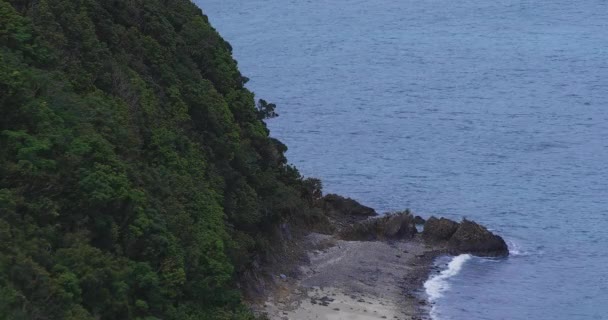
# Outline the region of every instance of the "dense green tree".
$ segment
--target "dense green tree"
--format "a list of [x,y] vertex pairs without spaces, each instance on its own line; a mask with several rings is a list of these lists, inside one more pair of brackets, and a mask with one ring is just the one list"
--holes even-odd
[[305,223],[315,217],[311,207],[321,194],[319,180],[303,180],[295,168],[288,165],[284,156],[287,147],[270,136],[263,119],[276,116],[275,105],[262,100],[256,105],[253,94],[243,86],[247,79],[239,73],[228,43],[217,34],[199,8],[187,0],[0,0],[0,319],[247,319],[251,316],[242,305],[234,282],[267,247],[277,225],[286,221]]

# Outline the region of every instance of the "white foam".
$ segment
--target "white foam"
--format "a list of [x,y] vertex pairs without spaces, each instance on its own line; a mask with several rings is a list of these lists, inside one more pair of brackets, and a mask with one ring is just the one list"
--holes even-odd
[[506,239],[507,245],[508,245],[509,253],[512,256],[525,256],[529,254],[529,252],[523,250],[519,244],[513,240],[511,239]]
[[518,256],[523,254],[521,250],[517,247],[513,246],[510,246],[509,249],[509,254],[513,256]]
[[[450,288],[449,284],[448,279],[458,274],[462,268],[465,262],[473,257],[469,254],[462,254],[453,258],[449,263],[446,269],[440,273],[431,277],[424,283],[424,287],[429,300],[431,303],[442,297],[444,292]],[[438,319],[438,315],[436,313],[435,307],[433,306],[430,313],[432,319]]]
[[471,254],[462,254],[453,258],[448,264],[447,268],[440,273],[431,277],[431,278],[424,283],[424,287],[427,294],[429,298],[429,301],[433,302],[442,296],[445,291],[449,289],[449,283],[446,281],[450,278],[458,274],[462,268],[465,262],[471,258]]

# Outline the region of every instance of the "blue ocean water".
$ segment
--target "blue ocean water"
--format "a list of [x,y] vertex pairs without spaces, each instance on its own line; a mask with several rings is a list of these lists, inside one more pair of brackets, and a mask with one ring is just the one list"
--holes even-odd
[[435,317],[442,320],[495,319],[523,320],[532,319],[608,319],[608,2],[604,0],[567,1],[563,0],[460,0],[374,0],[197,0],[216,28],[232,44],[242,72],[251,79],[248,85],[258,96],[276,103],[280,117],[268,122],[273,135],[289,145],[288,157],[305,175],[323,178],[325,190],[350,196],[381,211],[409,208],[420,215],[440,215],[458,219],[465,217],[479,221],[507,238],[513,254],[508,259],[490,260],[477,258],[461,259],[458,272],[446,274],[444,291],[435,300]]

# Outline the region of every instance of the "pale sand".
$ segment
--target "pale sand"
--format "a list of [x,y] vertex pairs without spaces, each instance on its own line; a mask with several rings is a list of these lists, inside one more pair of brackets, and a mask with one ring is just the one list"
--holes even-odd
[[[335,288],[313,288],[308,294],[309,299],[300,301],[298,307],[293,310],[287,311],[282,311],[274,317],[278,319],[324,319],[333,320],[350,319],[354,320],[383,319],[406,319],[406,315],[400,311],[400,308],[391,301],[363,295],[354,299]],[[322,300],[317,300],[323,297],[327,297],[330,299]]]
[[431,269],[433,259],[437,254],[435,248],[427,246],[417,239],[390,243],[376,241],[372,242],[336,240],[329,236],[315,235],[309,238],[312,247],[323,248],[319,250],[312,250],[309,255],[310,264],[301,267],[301,275],[297,279],[289,278],[280,281],[274,294],[268,299],[263,307],[263,312],[272,320],[278,319],[285,320],[289,319],[300,320],[325,319],[329,320],[344,319],[362,320],[373,319],[428,319],[428,310],[427,303],[421,288]]

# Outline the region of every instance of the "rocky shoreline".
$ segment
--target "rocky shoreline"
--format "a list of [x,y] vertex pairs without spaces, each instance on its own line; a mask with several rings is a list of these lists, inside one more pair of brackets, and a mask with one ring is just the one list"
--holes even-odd
[[269,319],[406,319],[428,319],[427,302],[421,289],[431,270],[434,259],[441,251],[432,246],[426,245],[419,239],[392,242],[378,241],[353,241],[339,240],[327,235],[311,234],[306,239],[313,248],[309,254],[309,263],[302,266],[300,276],[293,278],[289,277],[279,278],[276,288],[261,307],[260,312],[266,314]]
[[[439,219],[432,217],[425,221],[407,211],[378,216],[374,211],[351,200],[329,194],[324,210],[330,225],[331,232],[307,232],[293,241],[294,247],[287,251],[297,252],[301,255],[296,262],[292,259],[278,257],[272,270],[284,270],[285,274],[268,272],[263,291],[258,289],[257,301],[251,301],[252,307],[257,314],[272,320],[345,319],[429,319],[430,306],[422,285],[434,270],[434,261],[439,255],[468,253],[484,256],[495,256],[508,255],[508,249],[502,238],[489,232],[486,228],[472,221],[464,220],[459,223],[443,218]],[[424,230],[420,233],[417,228],[424,221]]]

